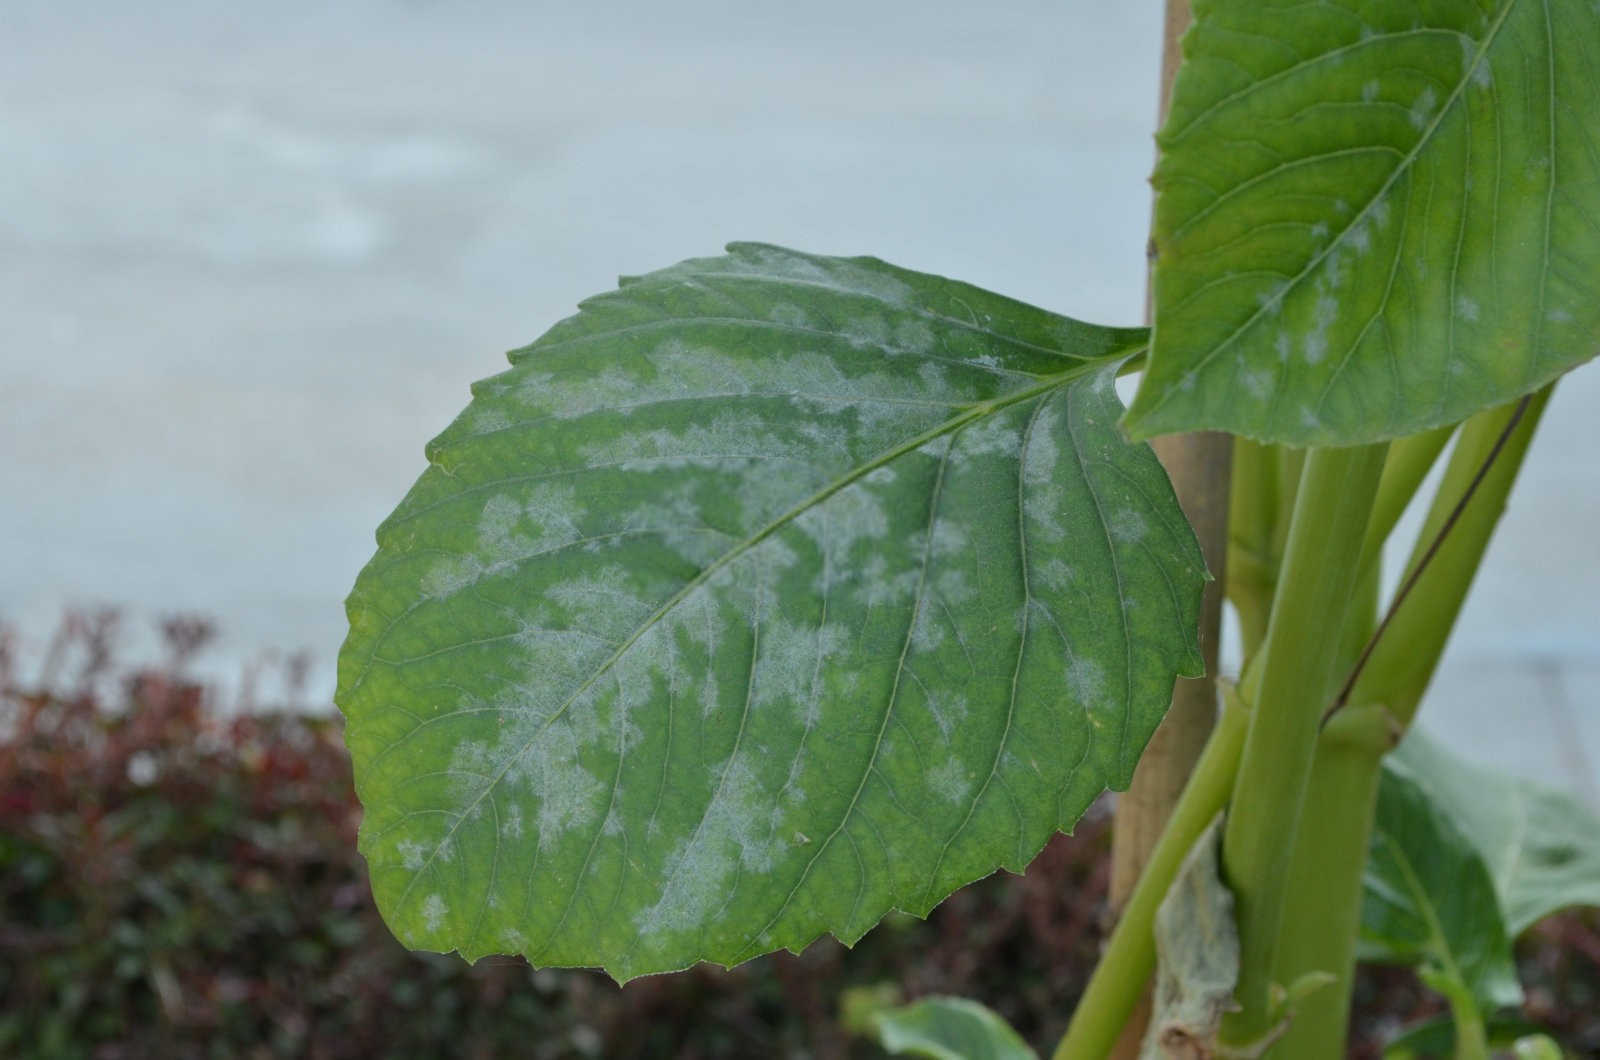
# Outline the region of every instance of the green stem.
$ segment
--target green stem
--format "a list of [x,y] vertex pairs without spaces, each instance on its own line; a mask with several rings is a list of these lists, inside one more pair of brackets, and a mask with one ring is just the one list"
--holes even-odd
[[[1451,527],[1403,601],[1397,600],[1376,635],[1370,652],[1339,698],[1339,702],[1384,703],[1404,726],[1408,726],[1433,675],[1497,523],[1554,385],[1550,385],[1525,400],[1481,413],[1466,421],[1405,570],[1404,587],[1447,526]],[[1477,484],[1468,503],[1456,513],[1473,482]]]
[[[1532,398],[1509,433],[1516,405],[1485,411],[1467,422],[1406,569],[1409,578],[1447,525],[1450,530],[1375,642],[1363,670],[1342,694],[1353,704],[1330,717],[1322,731],[1290,871],[1290,893],[1274,976],[1288,983],[1310,970],[1330,971],[1337,979],[1331,988],[1318,991],[1303,1001],[1275,1055],[1313,1060],[1333,1060],[1344,1055],[1361,897],[1361,872],[1366,860],[1383,754],[1402,734],[1439,659],[1512,486],[1549,393],[1549,388]],[[1487,1057],[1482,1021],[1470,999],[1450,998],[1461,1031],[1457,1056]],[[1464,507],[1461,499],[1478,483]]]
[[1390,445],[1362,552],[1361,573],[1377,567],[1385,542],[1456,429],[1455,424],[1398,440]]
[[1303,999],[1294,1010],[1288,1030],[1275,1048],[1276,1055],[1301,1060],[1338,1060],[1344,1056],[1361,907],[1362,884],[1383,756],[1395,741],[1394,718],[1379,706],[1359,706],[1343,711],[1324,728],[1319,740],[1289,873],[1290,900],[1285,915],[1274,972],[1275,981],[1290,984],[1311,971],[1326,971],[1336,979]]
[[1225,707],[1190,779],[1128,900],[1066,1032],[1053,1054],[1053,1060],[1083,1060],[1104,1057],[1117,1041],[1121,1029],[1136,1006],[1156,965],[1153,918],[1189,849],[1226,802],[1234,782],[1250,714],[1231,689],[1224,692]]
[[1224,1022],[1223,1040],[1238,1045],[1257,1041],[1273,1023],[1271,988],[1276,946],[1286,904],[1289,860],[1316,746],[1319,724],[1338,656],[1338,638],[1329,633],[1341,629],[1387,447],[1382,445],[1312,450],[1305,461],[1263,651],[1261,690],[1242,756],[1237,786],[1224,837],[1224,868],[1237,900],[1242,968],[1236,997],[1242,1007]]
[[1449,1003],[1455,1032],[1455,1060],[1490,1060],[1491,1055],[1485,1022],[1480,1009],[1470,990],[1458,982],[1443,990]]
[[1273,448],[1238,437],[1234,444],[1227,559],[1227,596],[1234,604],[1239,617],[1245,658],[1251,657],[1264,639],[1277,572],[1278,556],[1273,552],[1275,524],[1278,516],[1278,460]]

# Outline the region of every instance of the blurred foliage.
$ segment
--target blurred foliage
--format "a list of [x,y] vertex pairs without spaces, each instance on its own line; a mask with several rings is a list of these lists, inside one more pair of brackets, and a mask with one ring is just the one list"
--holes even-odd
[[[1075,837],[1056,836],[1023,878],[999,874],[956,893],[925,922],[894,915],[851,950],[825,939],[798,956],[777,954],[728,971],[706,967],[618,986],[597,972],[533,970],[518,958],[488,959],[470,967],[454,956],[407,952],[378,919],[354,840],[359,816],[337,718],[293,708],[221,715],[184,670],[212,636],[210,625],[190,618],[166,622],[167,659],[160,669],[126,672],[116,664],[116,615],[101,612],[68,617],[25,690],[12,666],[11,637],[0,628],[0,1056],[25,1058],[392,1057],[878,1057],[876,1046],[843,1030],[837,1007],[847,987],[892,988],[905,998],[959,994],[987,1004],[1036,1046],[1052,1047],[1097,957],[1106,913],[1108,818],[1104,804],[1084,818]],[[1539,924],[1519,948],[1529,1015],[1583,1055],[1600,1055],[1600,923],[1593,914],[1571,914]],[[1378,1040],[1440,1008],[1408,972],[1384,968],[1362,976],[1358,999],[1358,1056],[1376,1057]],[[289,656],[282,686],[298,697],[305,670],[303,657]]]

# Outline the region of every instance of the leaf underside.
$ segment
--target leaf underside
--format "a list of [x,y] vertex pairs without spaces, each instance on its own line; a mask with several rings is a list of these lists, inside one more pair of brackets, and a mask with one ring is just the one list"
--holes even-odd
[[1205,567],[1153,453],[1118,437],[1114,374],[1145,333],[1086,326],[971,287],[864,259],[819,258],[759,245],[733,245],[727,257],[691,261],[622,284],[520,351],[428,449],[430,466],[378,533],[379,550],[353,588],[338,694],[366,815],[360,839],[381,911],[405,944],[467,956],[519,951],[539,966],[602,966],[620,980],[709,960],[727,965],[830,932],[851,943],[894,907],[922,915],[955,888],[1002,867],[1020,871],[1055,830],[1069,828],[1103,787],[1122,787],[1166,707],[1175,674],[1200,672],[1194,633]]
[[1199,428],[1220,429],[1276,443],[1338,445],[1383,440],[1446,424],[1527,393],[1600,351],[1600,7],[1592,0],[1455,0],[1431,4],[1222,0],[1196,5],[1155,176],[1155,331],[1147,376],[1126,420],[1135,437]]
[[1458,992],[1480,1000],[1485,1011],[1520,1003],[1521,995],[1508,936],[1487,866],[1473,845],[1421,788],[1397,771],[1385,771],[1380,788],[1368,863],[1365,871],[1360,943],[1364,959],[1425,963],[1431,980],[1448,993]]
[[934,1060],[1037,1060],[1037,1055],[1000,1016],[979,1003],[960,997],[927,997],[911,1004],[877,1013],[874,1022],[880,1043],[886,1053],[930,1058]]
[[1600,906],[1600,817],[1572,796],[1466,762],[1415,729],[1385,762],[1385,775],[1396,774],[1417,786],[1460,830],[1483,858],[1496,892],[1509,935],[1514,939],[1539,919],[1574,905]]

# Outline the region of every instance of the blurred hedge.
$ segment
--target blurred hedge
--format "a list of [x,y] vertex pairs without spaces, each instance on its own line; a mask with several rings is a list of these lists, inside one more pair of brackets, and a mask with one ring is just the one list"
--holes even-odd
[[[1050,848],[1027,880],[1000,876],[956,896],[928,923],[897,917],[851,952],[828,939],[797,957],[781,953],[727,972],[711,968],[637,981],[622,989],[598,973],[532,970],[519,959],[486,960],[471,968],[454,956],[409,953],[394,941],[375,912],[355,838],[360,815],[336,718],[284,711],[221,717],[208,708],[202,689],[178,676],[186,659],[207,639],[202,625],[169,622],[170,666],[118,677],[113,650],[114,620],[71,619],[46,662],[46,689],[21,691],[0,668],[0,1057],[629,1057],[868,1056],[874,1050],[844,1037],[835,1020],[838,995],[848,985],[892,981],[910,994],[962,991],[985,998],[1040,1041],[1057,1033],[1097,948],[1106,835],[1098,820]],[[78,664],[75,678],[62,680],[67,655]]]
[[[925,922],[893,916],[850,951],[826,938],[799,956],[776,954],[728,971],[706,967],[618,986],[596,972],[532,970],[518,958],[490,959],[471,967],[453,956],[408,953],[376,915],[355,838],[360,815],[336,718],[291,709],[218,715],[183,671],[210,634],[207,624],[179,618],[166,623],[167,665],[126,674],[115,665],[115,615],[69,616],[27,691],[12,676],[5,631],[0,628],[0,1058],[353,1057],[870,1057],[882,1054],[840,1031],[836,1006],[848,986],[890,984],[908,998],[939,992],[972,996],[996,1009],[1036,1045],[1054,1043],[1097,957],[1103,928],[1109,839],[1104,805],[1085,818],[1074,837],[1057,836],[1022,878],[999,874],[956,893]],[[1547,920],[1518,951],[1529,990],[1528,1016],[1558,1031],[1582,1055],[1600,1055],[1600,919],[1591,913]],[[1366,970],[1358,981],[1354,1057],[1376,1057],[1381,1038],[1443,1007],[1407,970]],[[306,668],[291,656],[283,684],[292,701]]]

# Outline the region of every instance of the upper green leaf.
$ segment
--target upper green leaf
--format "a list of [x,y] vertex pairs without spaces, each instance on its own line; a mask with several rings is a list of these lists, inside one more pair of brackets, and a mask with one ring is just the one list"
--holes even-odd
[[1207,427],[1287,444],[1354,444],[1414,433],[1514,399],[1600,352],[1600,11],[1591,0],[1450,0],[1430,4],[1218,0],[1196,5],[1155,174],[1155,329],[1148,373],[1126,421],[1137,437]]
[[1600,818],[1571,796],[1465,762],[1415,729],[1385,763],[1387,772],[1403,776],[1425,793],[1477,849],[1488,868],[1510,936],[1514,938],[1539,919],[1573,905],[1600,905]]
[[823,258],[740,244],[725,258],[692,261],[624,283],[513,356],[513,369],[477,385],[471,406],[429,449],[430,466],[378,534],[379,550],[352,590],[338,695],[366,815],[361,836],[379,906],[403,942],[467,955],[519,950],[539,965],[602,965],[620,980],[708,959],[726,964],[832,932],[851,942],[895,906],[921,915],[956,887],[1002,866],[1020,871],[1056,829],[1070,827],[1103,786],[1123,786],[1166,707],[1174,675],[1201,669],[1194,634],[1205,568],[1154,454],[1118,437],[1114,374],[1144,333],[1086,326],[968,286],[863,259]]
[[1509,940],[1487,868],[1476,850],[1425,792],[1400,773],[1388,772],[1382,777],[1364,886],[1361,937],[1363,955],[1370,959],[1424,962],[1430,983],[1450,997],[1453,1005],[1482,1004],[1489,1011],[1521,1000]]

